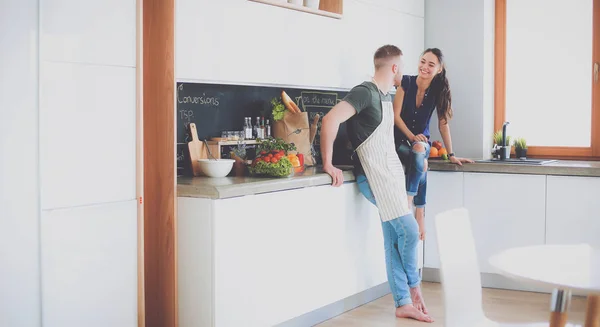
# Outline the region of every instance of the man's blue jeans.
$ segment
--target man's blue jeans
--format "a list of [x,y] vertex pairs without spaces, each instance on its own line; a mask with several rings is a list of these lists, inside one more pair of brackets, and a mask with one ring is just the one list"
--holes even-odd
[[[418,269],[418,257],[419,227],[412,213],[410,214],[382,223],[382,228],[384,239],[384,245],[387,275],[388,281],[394,300],[396,307],[412,303],[410,289],[420,285],[421,279]],[[358,175],[356,179],[360,192],[372,203],[376,206],[376,202],[365,175]]]

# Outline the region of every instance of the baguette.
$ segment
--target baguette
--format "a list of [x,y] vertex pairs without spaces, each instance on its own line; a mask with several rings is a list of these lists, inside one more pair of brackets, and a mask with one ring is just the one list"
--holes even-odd
[[293,101],[287,94],[286,92],[282,90],[282,95],[281,93],[282,101],[288,110],[292,113],[301,113],[301,111],[298,107]]

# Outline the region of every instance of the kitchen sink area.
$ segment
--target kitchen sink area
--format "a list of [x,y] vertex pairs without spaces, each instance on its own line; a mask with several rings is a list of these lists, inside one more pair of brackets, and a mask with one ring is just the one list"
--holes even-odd
[[543,165],[556,162],[559,160],[547,159],[537,159],[515,158],[510,158],[508,159],[491,159],[475,160],[476,163],[485,163],[508,164],[515,164],[536,165]]

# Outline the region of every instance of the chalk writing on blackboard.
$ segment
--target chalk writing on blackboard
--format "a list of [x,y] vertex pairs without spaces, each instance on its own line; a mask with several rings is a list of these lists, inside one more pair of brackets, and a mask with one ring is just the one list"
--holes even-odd
[[219,97],[213,96],[208,96],[204,93],[200,96],[180,96],[179,92],[183,90],[183,83],[178,86],[177,98],[179,104],[194,104],[205,105],[213,107],[219,107]]
[[296,98],[297,105],[307,111],[308,108],[331,108],[341,101],[338,97],[338,92],[324,92],[306,91],[302,91],[300,96]]
[[182,148],[178,150],[177,155],[177,160],[178,162],[182,162],[183,161],[185,157],[184,152],[184,148]]
[[178,111],[180,114],[179,121],[183,123],[185,134],[184,142],[188,142],[192,141],[192,139],[190,135],[188,126],[192,121],[194,118],[194,110],[183,109]]

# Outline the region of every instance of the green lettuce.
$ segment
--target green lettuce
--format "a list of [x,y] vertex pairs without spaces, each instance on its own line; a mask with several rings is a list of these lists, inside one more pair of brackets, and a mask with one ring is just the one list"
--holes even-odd
[[281,100],[277,98],[273,98],[271,101],[272,108],[272,112],[273,120],[276,121],[283,119],[284,115],[284,113],[286,109],[284,105],[281,101]]
[[283,157],[275,163],[266,162],[262,161],[256,162],[255,165],[249,167],[250,173],[254,175],[263,175],[275,177],[285,177],[289,176],[292,172],[292,165],[287,157]]

